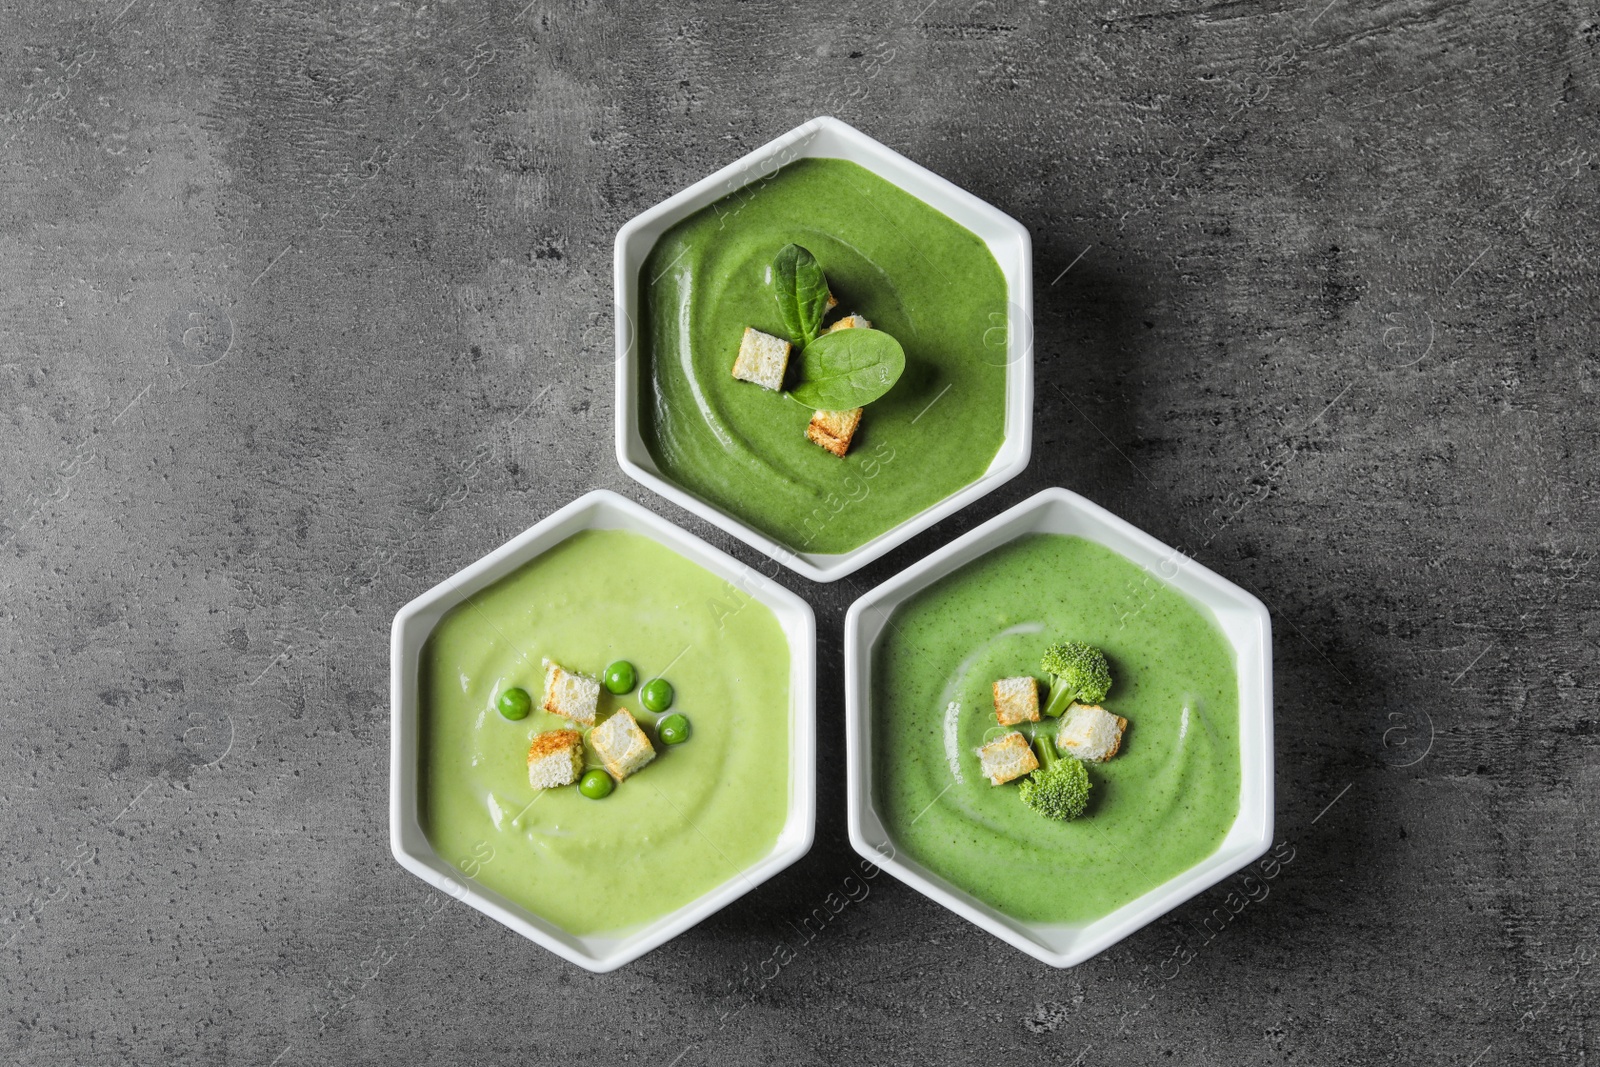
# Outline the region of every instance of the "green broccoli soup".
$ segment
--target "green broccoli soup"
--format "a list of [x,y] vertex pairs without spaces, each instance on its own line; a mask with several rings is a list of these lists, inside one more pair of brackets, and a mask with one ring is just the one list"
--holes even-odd
[[765,605],[654,540],[630,531],[582,531],[456,607],[437,624],[423,649],[420,666],[420,819],[438,855],[483,885],[575,934],[621,931],[669,913],[732,878],[771,851],[788,816],[790,647],[776,618]]
[[[1079,537],[1036,534],[1003,545],[931,585],[897,608],[875,651],[872,732],[875,804],[895,849],[987,904],[1024,921],[1083,923],[1102,917],[1209,856],[1219,845],[1239,812],[1240,774],[1238,687],[1232,650],[1210,615],[1132,561]],[[1074,700],[1041,708],[1030,675],[1043,686],[1071,688]]]
[[835,159],[801,159],[690,216],[663,233],[641,269],[641,435],[660,471],[686,489],[797,551],[839,553],[861,545],[983,476],[1003,441],[1009,292],[1000,268],[980,238],[922,201],[852,162]]

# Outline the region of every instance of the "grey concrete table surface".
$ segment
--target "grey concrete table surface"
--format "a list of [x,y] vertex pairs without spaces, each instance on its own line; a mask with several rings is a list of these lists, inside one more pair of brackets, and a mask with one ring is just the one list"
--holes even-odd
[[[1596,1046],[1597,519],[1600,365],[1594,334],[1600,14],[1593,4],[1426,0],[1187,4],[1180,0],[774,4],[268,3],[54,0],[8,6],[1,31],[0,644],[6,663],[0,801],[0,1063],[962,1063],[988,1056],[1019,1064],[1583,1063]],[[398,605],[584,491],[601,485],[637,498],[745,560],[750,550],[624,480],[611,453],[611,237],[628,216],[825,109],[1023,220],[1036,240],[1036,451],[1027,474],[848,581],[822,587],[785,575],[819,610],[821,798],[816,846],[806,860],[688,934],[609,977],[585,974],[430,890],[391,861],[385,835],[387,626]],[[1073,971],[1044,968],[884,876],[808,938],[798,932],[855,866],[843,832],[840,632],[844,608],[865,588],[1040,487],[1075,488],[1262,596],[1276,619],[1279,867],[1252,894],[1235,878]]]

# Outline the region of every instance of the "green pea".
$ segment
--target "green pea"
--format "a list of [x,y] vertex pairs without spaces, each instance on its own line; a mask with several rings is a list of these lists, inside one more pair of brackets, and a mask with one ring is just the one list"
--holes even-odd
[[498,711],[508,720],[521,720],[529,714],[532,706],[531,698],[527,691],[519,687],[506,688],[500,695],[497,702]]
[[640,699],[645,708],[652,712],[658,713],[666,710],[673,703],[674,693],[672,686],[665,679],[657,678],[645,684],[641,690]]
[[606,669],[604,675],[604,685],[611,693],[619,695],[630,692],[634,687],[636,680],[636,670],[630,662],[623,660],[619,660],[609,665]]
[[664,718],[657,723],[658,734],[662,744],[673,745],[679,744],[687,740],[689,735],[689,723],[686,717],[681,714],[675,713]]
[[614,788],[614,783],[610,776],[604,771],[599,769],[591,769],[582,776],[579,785],[579,790],[582,795],[588,798],[597,800],[602,799],[610,795]]

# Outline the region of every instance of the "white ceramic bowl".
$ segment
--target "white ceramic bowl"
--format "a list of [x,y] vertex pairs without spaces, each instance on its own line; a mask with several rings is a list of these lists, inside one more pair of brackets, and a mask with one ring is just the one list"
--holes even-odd
[[[1264,606],[1254,596],[1075,493],[1059,488],[1044,490],[927,557],[857,600],[846,615],[845,638],[848,833],[856,851],[930,898],[1045,963],[1064,968],[1086,960],[1260,857],[1272,843],[1274,803],[1270,618]],[[1210,612],[1234,650],[1238,670],[1241,762],[1240,806],[1235,822],[1217,850],[1203,861],[1101,919],[1082,925],[1034,923],[1014,919],[955,887],[896,850],[873,806],[871,713],[870,708],[874,647],[887,619],[904,600],[959,567],[1016,538],[1031,533],[1075,534],[1117,551]]]
[[[391,845],[396,861],[423,880],[577,965],[596,972],[610,971],[673,938],[802,857],[812,844],[815,814],[815,624],[812,609],[798,596],[637,504],[609,491],[597,490],[583,496],[407,604],[394,618],[391,645]],[[682,908],[638,928],[611,934],[577,936],[476,882],[434,853],[418,820],[418,659],[424,640],[448,609],[578,532],[587,529],[623,529],[645,534],[722,578],[771,609],[785,633],[791,653],[789,805],[787,819],[772,852],[758,862]]]
[[[781,136],[630,220],[617,233],[614,261],[616,341],[616,447],[619,464],[630,477],[815,582],[830,582],[854,571],[1019,474],[1030,458],[1033,396],[1031,238],[1023,226],[999,210],[831,116],[819,117]],[[668,480],[657,468],[639,432],[640,372],[635,324],[639,315],[640,266],[663,232],[678,221],[795,160],[806,157],[840,158],[857,163],[947,215],[985,241],[1005,277],[1009,292],[1009,320],[1004,359],[1008,367],[1004,441],[986,472],[974,482],[848,553],[797,553]]]

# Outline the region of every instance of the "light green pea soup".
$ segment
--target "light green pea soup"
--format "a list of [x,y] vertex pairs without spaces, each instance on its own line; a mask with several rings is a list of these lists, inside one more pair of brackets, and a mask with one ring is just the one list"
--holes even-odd
[[[575,934],[619,931],[645,924],[699,897],[770,853],[787,818],[789,797],[789,643],[768,607],[653,539],[627,531],[582,531],[454,608],[434,628],[421,655],[421,823],[436,852],[476,881]],[[529,786],[526,757],[533,735],[569,725],[541,709],[545,657],[593,678],[619,658],[635,664],[640,683],[662,675],[677,693],[671,710],[689,717],[694,731],[686,743],[663,747],[655,736],[656,716],[640,708],[638,690],[618,696],[601,689],[600,718],[626,706],[656,743],[657,758],[601,800],[587,799],[573,786],[540,791]],[[525,720],[509,721],[496,710],[497,696],[512,685],[532,693],[535,707]]]

